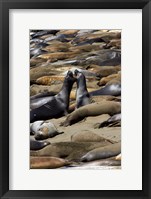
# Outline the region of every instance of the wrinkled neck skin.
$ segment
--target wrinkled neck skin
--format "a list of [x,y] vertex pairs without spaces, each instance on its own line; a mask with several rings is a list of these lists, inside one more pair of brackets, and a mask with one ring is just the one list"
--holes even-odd
[[86,80],[84,76],[79,76],[77,82],[77,94],[80,94],[78,93],[83,94],[83,92],[87,91]]
[[74,83],[74,81],[70,81],[70,82],[67,80],[64,81],[61,91],[56,95],[56,96],[60,98],[61,100],[62,98],[63,103],[64,101],[67,106],[66,106],[68,109],[69,105],[69,99],[71,90]]

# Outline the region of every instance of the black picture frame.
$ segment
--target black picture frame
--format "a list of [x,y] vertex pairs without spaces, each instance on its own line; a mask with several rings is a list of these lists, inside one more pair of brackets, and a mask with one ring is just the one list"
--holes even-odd
[[[150,58],[149,54],[151,45],[151,4],[150,0],[61,0],[0,0],[0,15],[1,13],[0,22],[0,44],[2,44],[0,50],[0,63],[1,61],[0,70],[1,82],[0,87],[1,91],[0,104],[0,172],[0,194],[1,198],[57,198],[55,199],[64,198],[72,198],[76,199],[85,198],[93,199],[98,198],[102,199],[105,198],[109,199],[112,198],[119,198],[123,199],[128,198],[136,198],[147,199],[151,198],[151,174],[149,166],[151,165],[151,148],[150,143],[151,137],[150,133],[151,127],[151,122],[149,122],[151,110],[150,102],[151,100],[151,92],[148,91],[151,90],[151,81],[148,76],[151,75],[150,63]],[[142,35],[143,33],[142,42],[142,52],[143,64],[142,62],[143,69],[142,78],[143,82],[142,89],[143,96],[142,97],[143,104],[142,116],[143,120],[142,137],[143,137],[142,142],[143,149],[142,153],[143,157],[142,166],[143,170],[142,183],[143,185],[142,190],[117,190],[113,191],[109,190],[105,191],[96,190],[98,191],[90,190],[89,191],[83,190],[78,191],[74,190],[61,190],[57,191],[53,190],[40,191],[34,190],[26,190],[22,191],[18,190],[9,190],[9,99],[9,31],[9,9],[142,9]],[[130,181],[132,176],[129,176]]]

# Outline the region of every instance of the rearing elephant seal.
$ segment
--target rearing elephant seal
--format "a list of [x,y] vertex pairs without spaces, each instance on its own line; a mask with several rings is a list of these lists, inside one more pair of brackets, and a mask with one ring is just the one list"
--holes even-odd
[[70,94],[73,84],[76,80],[77,79],[73,77],[73,73],[70,71],[69,70],[64,80],[64,82],[61,90],[57,95],[53,96],[49,99],[46,99],[44,98],[41,106],[37,108],[30,111],[30,122],[33,122],[39,120],[45,120],[53,118],[58,118],[62,116],[67,114],[69,105],[69,98]]
[[77,84],[76,99],[76,108],[78,108],[87,104],[90,104],[91,103],[90,96],[87,90],[86,81],[84,74],[76,69],[75,72],[75,73],[77,80]]
[[85,118],[85,117],[92,116],[97,116],[102,114],[106,114],[113,115],[121,112],[121,104],[119,102],[107,101],[101,101],[103,102],[99,102],[86,105],[77,109],[73,112],[67,116],[66,120],[62,123],[60,125],[64,126],[68,126],[73,124]]

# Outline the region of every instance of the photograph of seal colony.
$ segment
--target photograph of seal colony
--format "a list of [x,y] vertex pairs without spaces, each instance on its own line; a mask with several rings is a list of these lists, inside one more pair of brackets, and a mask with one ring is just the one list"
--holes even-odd
[[70,29],[68,30],[30,30],[30,167],[32,169],[109,169],[121,169],[121,30],[89,30],[78,30]]

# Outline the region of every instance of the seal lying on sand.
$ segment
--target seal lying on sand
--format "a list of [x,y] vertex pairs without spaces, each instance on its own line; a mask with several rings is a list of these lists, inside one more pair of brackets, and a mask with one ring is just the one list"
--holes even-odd
[[69,70],[66,76],[61,90],[57,95],[49,97],[45,97],[41,99],[38,100],[37,103],[39,106],[39,107],[30,111],[30,122],[33,122],[39,120],[45,120],[53,118],[58,118],[62,116],[67,114],[69,105],[69,98],[70,94],[73,84],[76,80],[77,79],[73,77],[73,73],[70,71]]
[[103,141],[103,140],[99,142],[60,142],[52,143],[48,146],[46,147],[41,150],[37,151],[30,151],[30,155],[33,156],[51,156],[56,157],[63,158],[67,159],[71,161],[80,161],[81,157],[87,153],[88,152],[96,148],[103,147],[108,145],[112,145],[111,142],[106,141],[108,140]]
[[58,168],[64,166],[72,164],[68,161],[60,158],[53,157],[49,157],[49,156],[47,157],[31,157],[30,160],[30,168],[33,169],[51,169]]
[[39,150],[45,147],[51,143],[47,141],[38,141],[33,138],[30,137],[30,150]]
[[118,155],[121,151],[121,144],[120,142],[118,143],[112,144],[104,147],[100,147],[88,152],[88,153],[84,155],[81,159],[81,161],[86,162],[95,160],[108,158],[111,157]]
[[59,134],[61,134],[64,132],[59,132],[55,126],[52,122],[36,121],[30,125],[30,131],[36,136],[34,136],[36,140],[41,140],[54,137],[55,136]]
[[121,162],[120,160],[110,159],[112,158],[108,158],[106,159],[96,160],[89,162],[83,162],[79,164],[74,164],[76,163],[71,164],[68,168],[67,166],[67,169],[72,167],[72,169],[93,169],[98,167],[98,169],[100,165],[101,167],[104,166],[108,167],[113,166],[121,166]]
[[68,126],[73,124],[85,118],[85,117],[92,116],[97,116],[102,114],[106,114],[113,115],[121,112],[121,104],[119,102],[107,101],[103,101],[101,102],[89,104],[83,107],[81,107],[70,114],[69,114],[64,122],[59,125],[64,126]]
[[82,72],[80,72],[77,70],[75,70],[75,74],[77,79],[77,84],[76,99],[76,108],[79,108],[80,107],[91,103],[90,96],[87,90],[86,82],[85,77]]
[[90,95],[94,96],[101,95],[110,95],[117,96],[121,95],[121,84],[119,83],[114,83],[116,84],[111,84],[107,85],[104,87],[98,90],[90,92]]
[[113,126],[121,126],[121,113],[117,114],[116,114],[112,116],[107,120],[99,124],[96,124],[95,126],[96,128],[100,128],[108,126],[110,127]]

